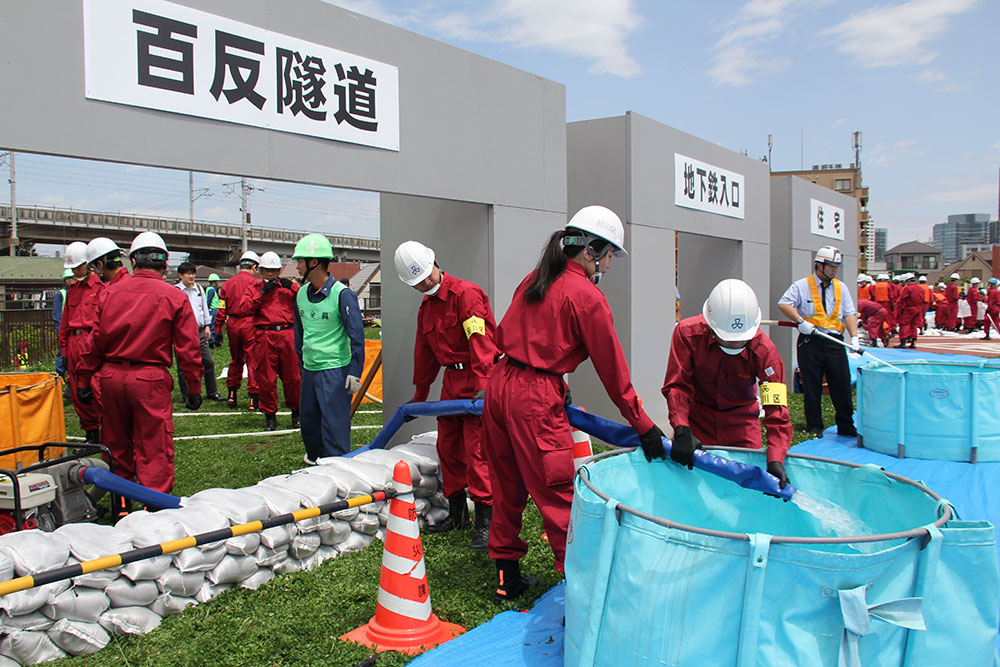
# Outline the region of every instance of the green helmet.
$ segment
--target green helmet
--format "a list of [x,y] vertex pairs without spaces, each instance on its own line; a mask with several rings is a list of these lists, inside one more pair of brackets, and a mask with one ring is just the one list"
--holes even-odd
[[73,276],[74,274],[72,269],[65,269],[62,275],[62,280],[64,280],[68,278]]
[[331,243],[323,234],[312,233],[302,237],[296,244],[292,257],[293,259],[306,258],[332,259],[334,255]]
[[209,275],[208,280],[210,282],[216,281],[220,281],[221,280],[220,276],[216,273],[213,273]]

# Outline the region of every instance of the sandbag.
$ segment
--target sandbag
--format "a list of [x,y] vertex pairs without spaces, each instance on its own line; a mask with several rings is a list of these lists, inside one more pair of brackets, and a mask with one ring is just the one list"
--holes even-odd
[[449,505],[448,499],[444,496],[443,491],[439,491],[428,498],[428,500],[432,505],[448,509]]
[[178,570],[172,568],[156,582],[161,593],[168,593],[174,596],[185,597],[193,597],[200,589],[205,580],[205,574],[201,572],[183,573]]
[[48,635],[56,645],[70,655],[90,655],[103,648],[109,643],[110,639],[109,633],[97,623],[88,623],[63,619],[56,622],[48,631]]
[[336,545],[336,547],[340,553],[345,553],[363,550],[369,545],[374,536],[357,532],[352,530],[351,534],[342,542]]
[[206,579],[213,584],[231,584],[239,582],[252,575],[259,568],[254,558],[250,556],[230,556],[225,557],[215,568],[206,575]]
[[295,492],[304,498],[310,507],[334,502],[337,498],[338,487],[327,477],[320,475],[299,473],[287,476],[280,484],[280,488],[286,489]]
[[239,583],[238,586],[252,590],[258,590],[263,585],[273,579],[275,575],[272,569],[266,568],[259,568],[256,572]]
[[149,607],[150,610],[163,617],[181,614],[187,606],[196,604],[197,601],[192,597],[175,596],[168,593],[162,593]]
[[338,544],[348,537],[351,531],[351,524],[345,521],[336,520],[331,522],[328,529],[318,532],[322,545],[332,546]]
[[[91,588],[103,591],[109,584],[120,576],[120,567],[101,570],[71,578],[73,586]],[[79,564],[81,561],[70,554],[66,564],[67,566]]]
[[308,534],[298,535],[292,540],[289,550],[289,555],[294,558],[301,560],[313,554],[319,547],[321,543],[320,535],[313,533]]
[[88,588],[71,588],[53,597],[41,610],[44,615],[54,620],[66,619],[85,622],[95,623],[103,612],[109,608],[110,604],[109,597],[104,591]]
[[6,556],[13,562],[15,575],[24,576],[63,566],[69,557],[70,549],[67,541],[54,533],[46,533],[39,530],[24,530],[16,532],[0,535],[0,553]]
[[403,452],[397,450],[381,449],[371,449],[354,456],[352,460],[379,466],[390,471],[394,471],[394,466],[401,460],[406,462],[409,468],[412,483],[416,488],[422,482],[423,474],[418,465],[413,461],[404,456]]
[[[199,503],[177,509],[165,510],[172,514],[174,519],[182,525],[186,535],[193,536],[230,527],[231,523],[229,519],[222,510],[208,503]],[[204,551],[210,551],[225,545],[220,542],[212,542],[192,548]]]
[[429,449],[433,452],[427,455],[437,460],[436,444],[438,437],[437,431],[435,430],[412,436],[409,442],[399,446],[407,446],[416,451],[425,451]]
[[195,596],[195,600],[200,603],[205,603],[234,586],[230,583],[220,584],[213,584],[208,581],[207,580]]
[[0,581],[6,581],[14,578],[14,564],[12,559],[4,553],[0,553]]
[[289,542],[276,548],[270,548],[262,545],[254,555],[254,559],[258,566],[266,568],[272,567],[284,560],[288,557]]
[[330,515],[334,520],[350,521],[356,518],[360,512],[358,507],[354,507],[352,508],[348,508],[335,512]]
[[353,458],[333,457],[329,461],[328,465],[349,471],[364,482],[371,489],[362,493],[370,493],[375,490],[383,490],[392,486],[393,478],[393,472],[391,466],[386,466]]
[[227,554],[234,555],[250,555],[257,551],[260,546],[261,538],[259,533],[250,533],[245,535],[234,537],[225,542]]
[[13,593],[0,597],[0,610],[6,611],[9,616],[17,616],[37,611],[47,604],[51,598],[58,595],[71,587],[71,583],[68,579],[58,582]]
[[55,530],[54,534],[64,538],[69,545],[70,553],[80,561],[86,561],[124,552],[132,549],[134,536],[126,527],[121,528],[90,523],[68,523]]
[[156,582],[148,580],[133,583],[126,578],[122,577],[109,585],[106,591],[112,607],[148,606],[159,596],[160,592]]
[[318,461],[318,465],[302,470],[297,474],[309,474],[317,476],[322,476],[338,486],[338,495],[343,498],[366,494],[371,492],[371,487],[367,482],[347,469],[329,464],[339,457],[329,457]]
[[294,530],[287,525],[280,525],[265,530],[260,533],[261,546],[271,549],[278,549],[282,547],[287,547],[290,543],[293,536]]
[[140,547],[151,546],[184,537],[186,534],[182,525],[175,519],[172,511],[166,510],[153,513],[143,510],[130,513],[118,521],[115,525],[115,529],[127,531],[132,534],[133,546]]
[[46,616],[40,611],[36,611],[18,616],[11,616],[4,612],[0,612],[0,633],[10,629],[14,629],[32,631],[45,631],[55,622],[50,618]]
[[302,566],[302,570],[313,570],[321,564],[327,559],[336,557],[340,553],[333,547],[321,547],[312,554],[301,561]]
[[[311,499],[294,490],[280,486],[289,476],[279,476],[268,480],[274,480],[274,484],[262,482],[256,486],[243,489],[243,491],[256,495],[264,499],[268,507],[270,517],[294,512],[300,509],[312,507]],[[274,527],[289,530],[289,538],[295,532],[307,532],[318,529],[325,517],[315,517],[298,522],[293,526]]]
[[416,464],[422,475],[432,477],[437,477],[440,469],[439,458],[435,447],[429,449],[422,445],[416,445],[413,443],[404,443],[386,450],[396,455],[404,457],[408,460]]
[[205,572],[213,569],[226,555],[226,548],[224,544],[220,543],[212,549],[203,551],[198,548],[188,548],[173,554],[173,561],[176,568],[182,572],[186,573],[191,572]]
[[127,564],[121,567],[121,574],[132,581],[154,580],[158,580],[172,569],[172,559],[171,555],[162,555]]
[[100,616],[99,623],[110,635],[118,636],[129,634],[145,634],[155,629],[162,621],[162,617],[148,608],[139,606],[122,607],[109,610]]
[[432,527],[436,527],[445,521],[449,518],[449,513],[448,509],[436,506],[432,506],[424,516],[424,518],[427,524]]
[[13,629],[4,631],[4,635],[0,642],[0,653],[24,665],[29,665],[56,660],[66,657],[66,653],[53,642],[46,632],[27,631]]
[[21,663],[15,660],[4,655],[0,654],[0,667],[20,667]]
[[214,488],[201,491],[190,496],[185,504],[185,508],[200,503],[206,503],[223,511],[234,525],[263,520],[268,518],[268,509],[266,503],[256,496],[237,489]]
[[374,535],[380,525],[380,523],[377,515],[361,513],[353,520],[349,522],[350,527],[355,531],[369,535]]

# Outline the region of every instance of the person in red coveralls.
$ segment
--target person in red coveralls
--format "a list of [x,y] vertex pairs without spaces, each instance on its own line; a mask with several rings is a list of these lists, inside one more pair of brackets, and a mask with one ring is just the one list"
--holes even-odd
[[888,333],[884,326],[885,319],[887,315],[885,308],[878,304],[877,302],[866,299],[859,299],[857,306],[858,314],[860,322],[867,333],[872,347],[878,347],[878,341],[881,340],[883,347],[888,347],[889,341]]
[[946,329],[953,332],[958,330],[958,319],[957,319],[959,295],[959,285],[960,275],[956,273],[952,273],[949,278],[949,282],[945,289],[945,304],[947,311],[947,320],[945,326]]
[[87,243],[73,242],[66,247],[64,258],[64,268],[72,270],[77,282],[67,288],[65,305],[58,334],[58,343],[67,361],[67,372],[73,404],[79,418],[80,424],[86,435],[86,442],[95,444],[100,443],[101,411],[101,396],[99,388],[88,402],[81,401],[78,392],[82,385],[78,376],[80,362],[90,343],[90,335],[96,321],[96,312],[99,299],[106,287],[97,274],[90,272],[87,260]]
[[92,396],[92,387],[99,386],[104,399],[102,419],[103,442],[114,456],[114,470],[117,475],[163,493],[170,493],[174,483],[172,403],[173,381],[168,368],[175,353],[178,361],[178,372],[185,376],[189,393],[184,396],[186,407],[196,411],[203,401],[200,392],[202,369],[198,328],[188,297],[163,279],[168,251],[161,237],[153,232],[141,232],[134,240],[128,253],[135,274],[129,279],[110,286],[102,296],[98,308],[92,344],[82,360],[79,393],[84,401]]
[[981,281],[977,276],[970,279],[969,287],[966,291],[966,300],[971,311],[971,315],[964,318],[963,326],[965,330],[970,332],[976,330],[978,323],[978,304],[984,299],[979,289],[979,285]]
[[255,331],[255,340],[250,360],[253,365],[255,378],[259,394],[260,408],[265,417],[265,431],[277,430],[277,378],[281,379],[286,407],[291,411],[291,428],[299,428],[299,403],[301,380],[298,357],[295,352],[294,327],[295,298],[300,285],[287,278],[279,278],[281,260],[275,252],[267,251],[260,258],[260,268],[264,281],[259,290],[250,292],[247,297],[247,305]]
[[122,260],[122,251],[113,240],[105,237],[98,237],[91,240],[87,246],[87,261],[94,273],[107,285],[115,284],[130,277],[128,270],[124,268]]
[[[482,399],[497,353],[493,339],[496,327],[488,296],[477,284],[444,273],[436,262],[433,250],[416,241],[406,241],[395,250],[395,263],[400,280],[424,295],[418,313],[414,347],[413,402],[425,401],[441,367],[445,368],[440,400]],[[442,469],[443,492],[449,501],[449,518],[431,533],[468,527],[467,494],[475,504],[475,529],[469,548],[479,552],[487,552],[492,511],[492,500],[489,470],[482,444],[482,424],[480,416],[439,416],[437,447]]]
[[[564,229],[554,233],[547,242],[536,269],[520,283],[494,337],[499,350],[506,355],[489,377],[483,414],[484,438],[494,502],[488,552],[498,568],[499,584],[493,599],[498,603],[518,597],[538,579],[520,574],[519,562],[529,547],[519,536],[523,513],[529,494],[540,511],[557,570],[562,573],[573,490],[573,437],[564,409],[568,389],[561,375],[572,372],[589,356],[609,396],[638,434],[647,459],[666,457],[662,432],[644,412],[630,379],[630,373],[615,330],[611,310],[605,296],[595,285],[610,266],[612,255],[623,254],[624,228],[617,215],[603,206],[587,206],[575,214]],[[694,450],[675,440],[670,458],[692,468],[694,461]]]
[[886,312],[886,320],[887,330],[890,338],[892,337],[895,326],[895,319],[893,316],[892,291],[889,275],[884,273],[877,276],[877,281],[872,287],[870,291],[871,299],[884,308]]
[[923,311],[920,322],[919,331],[922,335],[926,329],[926,315],[931,309],[933,302],[932,290],[927,280],[927,277],[922,275],[918,279],[918,284],[923,293],[924,299]]
[[[704,303],[702,314],[683,319],[674,329],[662,393],[666,400],[675,443],[689,437],[696,449],[703,444],[742,447],[758,449],[762,447],[760,407],[764,409],[763,421],[767,436],[767,471],[778,478],[780,489],[789,484],[784,464],[793,433],[787,401],[783,362],[775,345],[759,328],[761,313],[755,293],[744,281],[728,278],[715,286]],[[756,396],[759,382],[760,399]]]
[[231,362],[228,367],[227,384],[228,390],[227,405],[231,408],[238,407],[237,394],[242,382],[243,365],[247,364],[247,388],[250,401],[249,410],[257,410],[259,406],[259,398],[255,372],[252,361],[255,336],[250,299],[252,293],[259,293],[261,283],[256,276],[260,258],[252,251],[245,251],[239,260],[239,272],[220,287],[220,303],[216,318],[216,330],[221,337],[223,323],[226,327],[231,355]]
[[934,327],[937,329],[944,329],[947,319],[947,306],[945,300],[945,284],[939,281],[935,286],[932,292],[932,306],[934,313]]
[[989,340],[991,327],[995,328],[1000,325],[1000,287],[1000,278],[992,277],[987,281],[988,285],[985,299],[987,309],[984,323],[985,339]]
[[924,291],[916,281],[916,276],[912,273],[903,274],[905,284],[898,300],[900,342],[894,347],[901,348],[915,348],[915,344],[924,311]]

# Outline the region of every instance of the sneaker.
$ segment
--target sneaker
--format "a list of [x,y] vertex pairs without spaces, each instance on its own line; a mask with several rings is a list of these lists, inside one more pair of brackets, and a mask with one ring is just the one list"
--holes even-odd
[[303,460],[306,465],[313,466],[317,465],[317,461],[309,458],[307,453],[303,456]]

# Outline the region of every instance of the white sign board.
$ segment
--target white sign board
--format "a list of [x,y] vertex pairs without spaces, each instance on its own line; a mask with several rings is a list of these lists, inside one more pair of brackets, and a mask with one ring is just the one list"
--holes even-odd
[[398,69],[394,66],[161,0],[83,0],[86,98],[94,99],[399,151],[399,108]]
[[744,206],[745,192],[743,175],[727,171],[715,166],[675,153],[675,205],[723,215],[744,220]]
[[810,198],[811,218],[811,233],[839,240],[844,240],[845,236],[844,228],[845,224],[844,210],[823,202]]

